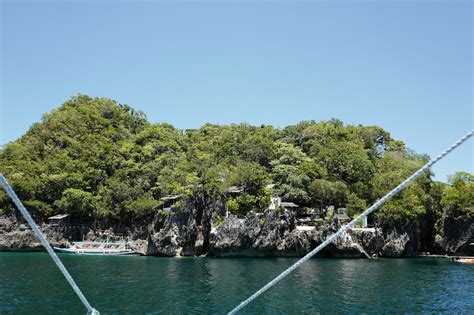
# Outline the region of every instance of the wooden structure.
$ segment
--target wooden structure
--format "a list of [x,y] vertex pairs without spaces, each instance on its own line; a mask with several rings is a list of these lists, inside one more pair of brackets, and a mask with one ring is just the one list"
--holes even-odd
[[227,193],[232,195],[236,195],[242,193],[244,190],[244,188],[240,186],[232,186],[228,188]]
[[47,224],[51,227],[55,227],[62,228],[67,226],[68,224],[69,226],[69,214],[58,214],[48,218]]
[[296,204],[292,202],[281,202],[280,205],[283,209],[288,210],[295,210],[300,207]]
[[335,215],[334,213],[333,219],[336,219],[342,224],[346,223],[350,221],[350,217],[345,213],[339,214],[340,213],[336,213]]
[[163,210],[166,211],[171,211],[172,209],[172,208],[178,199],[180,199],[183,195],[181,194],[179,195],[169,195],[161,198],[159,199],[163,201]]
[[335,212],[338,214],[347,214],[347,208],[337,208],[337,210]]

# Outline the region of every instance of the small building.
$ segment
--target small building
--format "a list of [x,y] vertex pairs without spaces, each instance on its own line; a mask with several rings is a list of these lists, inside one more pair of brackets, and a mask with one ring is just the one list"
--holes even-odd
[[47,218],[47,224],[51,227],[57,227],[62,228],[68,225],[69,225],[69,214],[58,214]]
[[347,214],[347,208],[337,208],[336,213],[339,214]]
[[240,186],[232,186],[228,188],[227,193],[236,195],[242,193],[244,190],[244,188]]
[[342,224],[346,223],[350,221],[350,217],[345,213],[339,214],[341,213],[336,213],[335,215],[334,213],[333,219],[336,219]]
[[167,211],[171,211],[173,206],[179,198],[180,199],[183,195],[181,194],[179,195],[170,195],[160,198],[164,203],[163,204],[163,210]]
[[301,218],[297,218],[296,221],[297,226],[314,226],[314,221],[309,217],[299,217]]
[[288,210],[295,210],[300,207],[296,204],[292,202],[281,202],[280,205],[283,209]]

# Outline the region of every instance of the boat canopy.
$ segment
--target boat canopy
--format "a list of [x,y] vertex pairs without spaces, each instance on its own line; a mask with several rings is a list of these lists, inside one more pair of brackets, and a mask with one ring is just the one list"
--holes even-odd
[[116,246],[118,245],[123,246],[128,245],[128,242],[91,242],[93,241],[89,242],[85,241],[86,242],[73,242],[73,245],[105,245]]

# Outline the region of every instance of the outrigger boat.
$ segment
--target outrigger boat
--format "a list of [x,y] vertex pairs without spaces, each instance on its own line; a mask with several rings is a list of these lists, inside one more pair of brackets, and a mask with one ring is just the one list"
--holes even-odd
[[452,261],[461,263],[465,263],[474,264],[474,257],[454,257],[453,256]]
[[132,255],[136,253],[130,248],[128,243],[124,242],[111,243],[109,242],[73,242],[69,248],[65,248],[53,247],[56,251],[64,253],[78,254],[91,255]]

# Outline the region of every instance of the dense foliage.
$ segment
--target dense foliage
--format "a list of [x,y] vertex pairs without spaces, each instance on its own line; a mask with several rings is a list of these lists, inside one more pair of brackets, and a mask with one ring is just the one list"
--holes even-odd
[[465,219],[469,217],[474,217],[474,176],[466,172],[459,172],[449,177],[449,181],[450,185],[444,189],[441,199],[441,205],[448,211],[453,212],[458,219]]
[[[143,113],[108,99],[78,95],[43,117],[42,122],[33,125],[27,133],[16,141],[6,144],[0,152],[0,168],[26,205],[38,215],[45,216],[55,213],[69,213],[79,217],[119,219],[146,215],[157,211],[163,203],[161,198],[167,195],[190,195],[199,193],[207,197],[222,200],[231,212],[242,215],[252,209],[261,210],[269,206],[271,193],[275,190],[285,201],[292,201],[302,206],[323,209],[331,205],[348,208],[352,215],[378,199],[427,161],[428,157],[410,152],[402,142],[391,138],[389,133],[377,126],[344,125],[339,119],[321,122],[307,121],[281,129],[263,125],[258,127],[245,124],[235,124],[222,126],[207,124],[198,129],[181,131],[168,124],[150,124]],[[442,204],[471,209],[473,204],[473,177],[465,172],[453,176],[451,185],[444,186],[431,181],[428,173],[377,212],[377,219],[386,222],[416,218]],[[4,192],[0,190],[0,212],[11,210],[12,206]],[[235,186],[244,190],[239,194],[229,194],[228,189]]]

